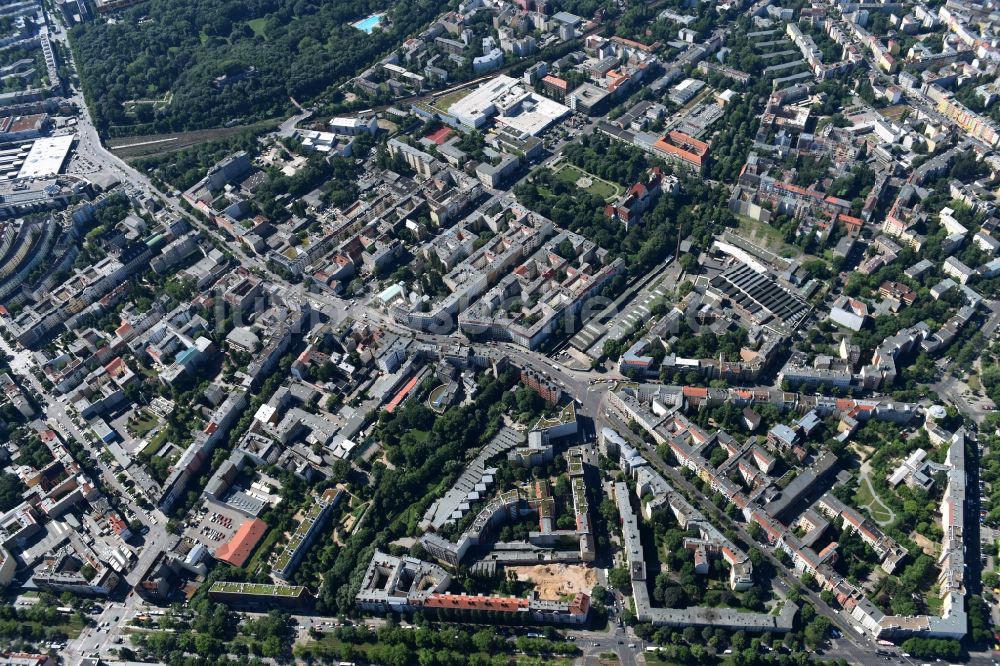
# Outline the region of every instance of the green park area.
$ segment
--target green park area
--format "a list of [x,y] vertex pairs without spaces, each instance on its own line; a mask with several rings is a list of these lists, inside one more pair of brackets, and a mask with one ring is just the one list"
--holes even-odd
[[[340,101],[329,93],[330,87],[354,75],[431,22],[441,9],[439,4],[402,0],[391,3],[391,19],[385,28],[369,34],[350,27],[351,22],[370,13],[373,6],[359,2],[300,3],[295,0],[227,4],[197,0],[146,0],[139,9],[125,11],[113,21],[89,21],[76,24],[69,31],[70,44],[96,128],[120,136],[232,126],[287,115],[297,102],[303,104],[321,97]],[[218,76],[243,74],[253,66],[253,76],[229,86],[215,84]]]
[[862,476],[860,481],[855,499],[856,505],[862,509],[867,509],[870,515],[875,522],[881,525],[889,524],[894,518],[894,514],[882,501],[875,493],[867,476]]
[[575,185],[586,191],[607,201],[615,198],[622,193],[622,188],[615,184],[588,173],[568,163],[564,163],[554,170],[555,177],[564,182]]

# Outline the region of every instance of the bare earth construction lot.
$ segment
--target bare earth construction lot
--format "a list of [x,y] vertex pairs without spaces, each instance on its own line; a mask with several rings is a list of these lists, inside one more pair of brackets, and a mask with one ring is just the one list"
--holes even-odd
[[557,601],[568,595],[573,595],[580,592],[590,594],[597,581],[596,569],[579,565],[552,564],[529,566],[515,566],[505,567],[506,570],[514,572],[520,581],[529,581],[535,584],[540,599]]

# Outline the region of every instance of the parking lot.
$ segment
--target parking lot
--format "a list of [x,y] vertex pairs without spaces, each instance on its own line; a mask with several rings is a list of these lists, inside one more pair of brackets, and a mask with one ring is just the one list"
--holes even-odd
[[206,501],[202,507],[192,518],[193,524],[187,523],[184,535],[202,544],[211,551],[213,551],[231,539],[233,535],[248,518],[240,512],[221,504],[210,501]]

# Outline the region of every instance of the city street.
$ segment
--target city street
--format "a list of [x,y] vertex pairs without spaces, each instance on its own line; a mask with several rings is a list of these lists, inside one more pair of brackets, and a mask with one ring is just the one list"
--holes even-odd
[[[64,404],[55,396],[48,393],[23,361],[27,357],[14,349],[0,336],[0,349],[20,360],[11,367],[42,396],[45,403],[48,427],[54,427],[64,439],[77,441],[88,449],[96,461],[101,473],[100,483],[106,492],[112,491],[128,508],[131,514],[127,519],[137,518],[148,532],[142,536],[135,536],[129,546],[141,541],[133,567],[122,580],[127,589],[124,602],[106,604],[100,616],[87,616],[97,627],[87,626],[81,634],[67,645],[64,656],[70,664],[76,664],[84,657],[93,654],[103,654],[121,634],[120,630],[124,623],[121,618],[134,616],[141,599],[130,590],[161,551],[172,548],[179,538],[166,531],[166,517],[156,508],[151,513],[141,509],[132,501],[128,492],[116,479],[113,470],[100,460],[101,450],[89,444],[93,437],[86,437],[81,433],[67,413]],[[105,627],[98,626],[107,622]]]
[[941,380],[931,386],[935,393],[953,404],[964,414],[977,423],[981,423],[987,414],[995,410],[995,406],[989,398],[978,398],[971,395],[971,390],[965,382],[947,373]]

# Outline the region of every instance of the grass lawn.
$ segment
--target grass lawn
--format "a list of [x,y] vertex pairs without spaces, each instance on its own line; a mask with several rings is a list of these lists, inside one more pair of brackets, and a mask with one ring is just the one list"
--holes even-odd
[[148,443],[144,448],[140,454],[141,457],[150,457],[154,455],[165,442],[167,435],[167,428],[162,428]]
[[253,19],[247,22],[248,26],[254,31],[255,35],[266,38],[264,33],[267,21],[267,18],[256,18],[258,19]]
[[982,391],[982,384],[980,379],[977,374],[969,374],[967,380],[969,387],[974,391]]
[[872,517],[876,522],[883,523],[890,522],[893,518],[893,514],[875,494],[870,482],[867,478],[862,478],[859,484],[859,488],[855,498],[855,502],[858,507],[867,507]]
[[879,501],[878,501],[869,508],[869,510],[873,519],[877,522],[882,524],[890,522],[893,518],[893,514]]
[[155,427],[159,423],[159,419],[154,415],[145,410],[135,413],[136,421],[129,425],[135,437],[139,438],[143,437]]
[[928,613],[932,615],[939,616],[942,614],[942,600],[938,595],[939,591],[935,585],[925,596],[924,600],[927,606]]
[[908,113],[911,109],[906,105],[899,104],[901,105],[890,106],[880,110],[879,113],[888,119],[897,121],[902,117],[904,113]]
[[366,501],[351,509],[351,514],[355,516],[356,520],[360,520],[361,519],[371,503],[370,501]]
[[410,433],[414,439],[418,442],[423,443],[428,439],[429,435],[429,431],[420,430],[416,429],[411,429]]
[[892,513],[880,500],[876,500],[868,509],[877,523],[889,523],[892,519]]
[[783,234],[777,229],[766,224],[741,216],[737,216],[739,221],[737,234],[748,240],[753,242],[768,250],[786,258],[801,256],[802,252],[800,248],[785,242]]
[[472,92],[473,88],[463,88],[434,99],[432,105],[443,111],[447,111],[450,107],[452,105],[461,100]]
[[138,372],[148,379],[156,379],[158,375],[155,371],[141,364],[136,364],[136,368]]
[[531,429],[541,428],[541,429],[554,427],[569,422],[569,417],[564,417],[562,412],[551,417],[541,417]]
[[855,496],[855,503],[859,506],[868,506],[874,499],[872,489],[866,479],[863,479],[859,484],[858,490]]
[[584,189],[590,193],[607,200],[617,197],[621,193],[622,188],[615,184],[597,177],[569,164],[563,164],[554,172],[557,178],[564,182],[575,185],[578,180],[582,177],[590,178],[592,182],[590,186]]
[[86,623],[86,618],[83,622],[79,622],[76,617],[76,613],[72,613],[68,615],[62,615],[63,620],[52,625],[34,621],[24,621],[20,623],[26,627],[30,627],[36,632],[41,633],[46,630],[54,630],[64,633],[70,638],[75,638],[79,636],[83,629]]
[[284,535],[281,531],[272,529],[258,545],[255,550],[250,560],[245,564],[244,568],[246,571],[255,572],[262,564],[266,563],[266,559],[279,539],[283,539]]
[[[649,666],[677,666],[679,662],[671,661],[665,658],[659,658],[655,652],[645,652],[645,663]],[[716,659],[714,657],[708,656],[703,663],[708,664],[712,664],[716,663]],[[616,656],[614,660],[609,662],[615,664],[619,663]]]
[[145,458],[151,458],[159,450],[161,437],[159,436],[164,433],[158,433],[153,439],[147,443],[140,453],[140,457]]

